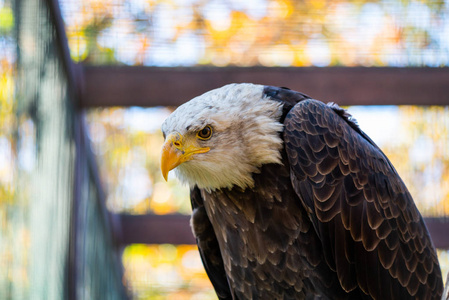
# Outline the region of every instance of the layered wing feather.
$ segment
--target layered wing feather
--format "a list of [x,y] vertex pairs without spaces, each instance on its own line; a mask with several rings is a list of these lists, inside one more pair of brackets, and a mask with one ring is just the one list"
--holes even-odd
[[337,275],[343,289],[348,292],[359,289],[366,295],[375,299],[440,299],[442,291],[442,281],[436,253],[423,220],[403,182],[389,161],[379,148],[353,123],[341,108],[329,106],[314,100],[305,100],[293,107],[286,117],[284,135],[285,145],[292,172],[291,177],[294,188],[306,209],[309,217],[321,241],[326,263]]

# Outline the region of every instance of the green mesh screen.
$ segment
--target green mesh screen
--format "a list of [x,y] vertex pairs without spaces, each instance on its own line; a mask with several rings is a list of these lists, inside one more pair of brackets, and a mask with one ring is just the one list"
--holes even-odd
[[51,1],[36,0],[0,1],[0,213],[0,299],[121,299],[125,298],[118,252],[113,243],[110,223],[101,202],[101,194],[93,172],[93,163],[82,133],[82,117],[73,106],[74,101],[65,68],[61,56],[61,48],[50,9]]
[[101,201],[105,200],[98,188],[99,184],[98,180],[92,172],[91,164],[88,164],[92,156],[85,152],[86,149],[80,149],[79,169],[77,181],[78,190],[75,194],[76,196],[74,208],[74,217],[76,221],[71,243],[73,246],[72,250],[75,251],[73,264],[74,268],[70,271],[74,281],[76,299],[122,299],[126,298],[122,281],[123,273],[121,267],[121,259],[113,245],[111,230],[112,222]]

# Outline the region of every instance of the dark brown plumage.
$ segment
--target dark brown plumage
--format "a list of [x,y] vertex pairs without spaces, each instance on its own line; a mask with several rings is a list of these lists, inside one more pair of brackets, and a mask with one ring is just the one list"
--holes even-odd
[[205,190],[194,187],[191,192],[192,209],[192,225],[205,268],[220,299],[440,299],[443,288],[441,274],[436,253],[423,220],[399,175],[381,150],[359,128],[346,112],[335,105],[326,105],[303,94],[283,88],[264,87],[264,95],[283,104],[283,114],[280,120],[284,126],[283,133],[282,164],[264,164],[258,173],[253,174],[254,188],[241,188]]

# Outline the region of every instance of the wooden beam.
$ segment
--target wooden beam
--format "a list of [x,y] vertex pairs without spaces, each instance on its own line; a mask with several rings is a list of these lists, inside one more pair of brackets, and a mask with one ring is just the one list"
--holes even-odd
[[274,68],[262,67],[201,67],[179,68],[140,67],[132,66],[84,66],[84,87],[80,104],[85,107],[134,106],[177,106],[202,93],[229,83],[249,82],[267,85],[284,86],[303,92],[314,98],[327,102],[333,101],[341,105],[449,105],[449,68],[404,68],[382,67],[327,67],[323,68],[309,67],[278,67]]
[[436,248],[445,249],[449,249],[449,218],[434,218],[428,217],[430,218],[424,218],[424,220],[431,236],[433,241]]
[[[182,215],[136,215],[120,214],[122,229],[119,242],[122,246],[135,243],[154,244],[168,243],[175,244],[194,244],[195,242],[189,223],[190,216]],[[449,249],[449,235],[446,233],[449,232],[449,218],[425,218],[425,222],[433,240],[435,247],[443,249]]]
[[190,216],[182,215],[178,214],[174,215],[138,215],[120,214],[121,233],[117,234],[119,242],[122,246],[135,243],[154,244],[162,244],[166,243],[175,244],[195,244],[195,240],[189,224]]

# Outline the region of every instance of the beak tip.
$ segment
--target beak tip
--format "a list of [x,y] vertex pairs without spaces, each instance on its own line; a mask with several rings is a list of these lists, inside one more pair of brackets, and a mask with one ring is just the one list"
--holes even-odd
[[169,170],[166,163],[165,162],[163,158],[161,161],[161,169],[160,167],[162,175],[165,181],[168,181],[168,176]]

